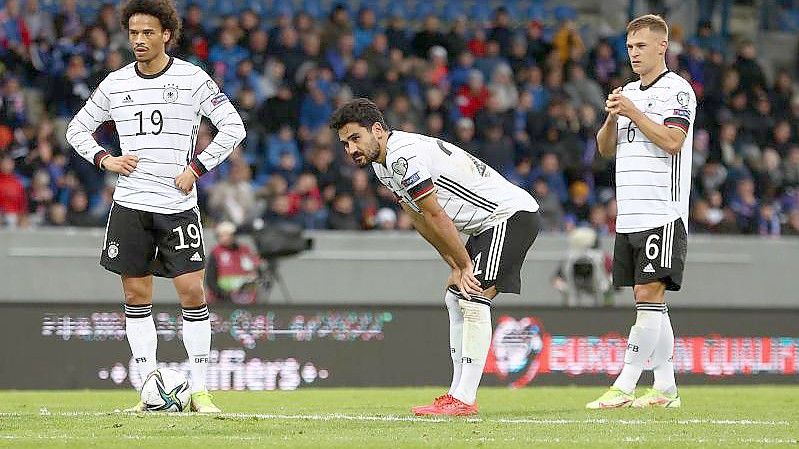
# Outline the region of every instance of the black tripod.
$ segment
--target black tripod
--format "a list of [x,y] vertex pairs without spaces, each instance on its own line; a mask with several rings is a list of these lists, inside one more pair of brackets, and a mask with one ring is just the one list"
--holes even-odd
[[262,287],[265,294],[264,297],[264,302],[268,303],[275,284],[279,286],[281,293],[287,302],[289,303],[293,302],[286,283],[280,272],[280,258],[276,257],[264,262],[259,270],[260,278],[259,282]]

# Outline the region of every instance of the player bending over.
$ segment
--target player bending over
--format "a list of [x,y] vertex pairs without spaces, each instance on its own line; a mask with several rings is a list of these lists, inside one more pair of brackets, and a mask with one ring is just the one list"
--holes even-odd
[[[520,271],[526,254],[536,238],[539,229],[538,204],[529,194],[507,181],[492,168],[455,145],[432,137],[399,131],[390,131],[381,112],[371,100],[361,98],[350,101],[337,110],[331,118],[330,127],[336,131],[348,155],[361,167],[371,164],[379,180],[399,197],[401,206],[412,218],[416,229],[438,252],[451,269],[444,298],[449,315],[450,329],[450,348],[453,365],[452,381],[448,393],[435,399],[432,404],[413,408],[416,415],[472,415],[478,412],[476,396],[491,340],[492,328],[490,307],[494,298],[499,292],[520,293]],[[464,247],[459,231],[470,236]]]
[[[181,25],[173,0],[130,0],[122,7],[122,24],[127,30],[136,61],[108,75],[67,127],[67,139],[80,155],[101,169],[119,173],[101,252],[101,266],[121,276],[125,300],[126,334],[140,375],[143,379],[156,369],[157,333],[151,313],[153,275],[172,278],[182,307],[183,323],[182,333],[191,371],[191,410],[210,413],[219,412],[206,389],[206,376],[211,340],[211,328],[203,287],[205,254],[195,180],[224,161],[246,134],[240,116],[215,83],[203,70],[188,62],[169,56],[164,49],[177,41]],[[115,121],[122,152],[121,156],[112,156],[96,142],[92,135],[98,126],[109,120]],[[193,152],[202,115],[208,117],[220,132],[200,155]],[[128,411],[143,411],[140,403]]]

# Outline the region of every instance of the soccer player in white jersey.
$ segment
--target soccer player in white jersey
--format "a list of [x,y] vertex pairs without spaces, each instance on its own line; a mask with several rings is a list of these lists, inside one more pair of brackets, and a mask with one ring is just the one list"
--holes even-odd
[[[153,275],[172,278],[182,309],[183,321],[182,334],[189,361],[193,411],[212,413],[219,412],[207,391],[205,382],[212,335],[203,286],[205,253],[195,182],[198,178],[224,161],[245,136],[245,129],[239,114],[209,76],[195,65],[169,56],[165,49],[177,41],[181,25],[173,0],[129,0],[122,8],[122,25],[127,30],[136,61],[108,75],[67,127],[67,139],[80,155],[101,169],[119,174],[101,253],[101,266],[121,276],[125,299],[126,334],[142,380],[156,369],[157,333],[151,313]],[[92,135],[98,126],[109,120],[115,121],[122,152],[121,156],[112,156],[96,142]],[[201,116],[207,116],[220,132],[202,153],[194,153]],[[142,411],[144,406],[140,403],[129,411]]]
[[[490,307],[498,292],[520,293],[520,271],[526,254],[536,238],[539,228],[538,205],[531,195],[507,181],[490,167],[457,146],[432,137],[399,131],[390,131],[379,108],[367,98],[351,100],[334,112],[329,126],[336,131],[348,155],[361,167],[371,164],[379,180],[398,196],[401,206],[412,218],[416,229],[436,249],[451,268],[444,299],[449,314],[450,332],[450,349],[453,366],[453,374],[449,391],[434,400],[432,404],[412,408],[416,415],[472,415],[478,412],[476,396],[491,341],[492,327]],[[459,231],[469,236],[465,246],[459,236]]]
[[[680,407],[681,401],[676,388],[673,363],[674,335],[665,301],[665,292],[680,290],[687,248],[687,232],[691,171],[693,122],[696,108],[696,100],[691,84],[666,68],[665,56],[668,46],[668,27],[663,19],[654,15],[645,15],[630,22],[627,28],[627,48],[633,70],[641,79],[614,90],[606,101],[607,119],[597,134],[598,148],[603,157],[616,157],[616,197],[618,208],[613,275],[615,286],[633,286],[637,317],[630,332],[622,370],[612,387],[598,399],[587,404],[586,408],[649,407]],[[635,399],[635,387],[648,359],[654,371],[654,386],[644,394]]]

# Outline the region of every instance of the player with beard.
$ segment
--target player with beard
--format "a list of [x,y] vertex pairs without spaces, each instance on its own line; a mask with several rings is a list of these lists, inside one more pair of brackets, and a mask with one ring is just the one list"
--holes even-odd
[[[492,327],[490,306],[498,293],[520,293],[521,281],[520,271],[526,254],[536,238],[539,228],[538,205],[531,195],[509,182],[489,166],[453,144],[431,137],[389,129],[382,113],[372,101],[360,97],[340,107],[331,118],[330,127],[336,131],[348,155],[361,167],[371,165],[380,182],[397,194],[401,206],[412,218],[416,229],[440,254],[451,270],[447,280],[444,300],[449,314],[450,349],[453,366],[452,381],[448,392],[434,400],[432,404],[412,408],[416,415],[473,415],[478,413],[476,396],[491,341]],[[470,236],[464,246],[459,232]]]

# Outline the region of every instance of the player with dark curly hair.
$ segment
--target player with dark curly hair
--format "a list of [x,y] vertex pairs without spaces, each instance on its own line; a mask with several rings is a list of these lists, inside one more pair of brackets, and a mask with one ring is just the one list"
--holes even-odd
[[[152,295],[153,275],[172,279],[182,307],[182,332],[191,372],[191,411],[219,413],[207,391],[205,382],[211,344],[210,317],[203,288],[205,256],[201,222],[194,185],[198,178],[224,161],[245,136],[244,126],[238,113],[212,79],[199,67],[168,55],[166,50],[177,41],[182,26],[173,0],[128,0],[121,8],[122,25],[127,30],[136,61],[107,75],[69,125],[66,138],[80,155],[101,169],[119,174],[101,253],[101,266],[121,276],[125,299],[126,333],[137,369],[131,372],[132,379],[138,375],[142,381],[156,369],[157,334],[152,315]],[[92,134],[105,121],[115,121],[122,155],[113,156],[98,144]],[[211,143],[201,152],[194,151],[202,116],[207,116],[219,131]],[[142,411],[146,408],[141,402],[128,411]]]

